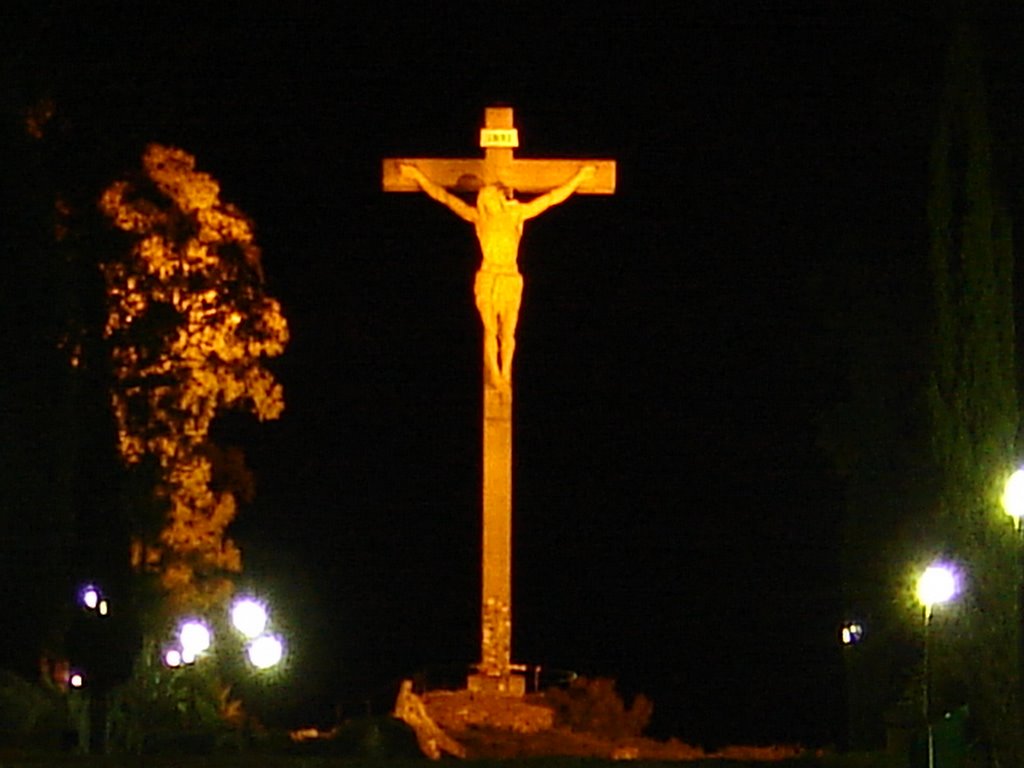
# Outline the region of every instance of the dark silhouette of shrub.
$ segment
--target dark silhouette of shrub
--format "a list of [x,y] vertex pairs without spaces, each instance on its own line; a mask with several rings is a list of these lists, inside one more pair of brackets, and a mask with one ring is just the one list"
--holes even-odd
[[61,736],[67,727],[67,715],[64,703],[60,696],[40,685],[31,683],[12,673],[0,669],[0,745],[59,744]]
[[642,694],[636,696],[628,708],[616,690],[615,681],[609,678],[588,678],[580,677],[575,679],[565,688],[552,688],[545,691],[545,700],[555,710],[557,724],[569,727],[573,731],[593,734],[607,738],[622,738],[640,736],[649,723],[653,710],[653,703]]

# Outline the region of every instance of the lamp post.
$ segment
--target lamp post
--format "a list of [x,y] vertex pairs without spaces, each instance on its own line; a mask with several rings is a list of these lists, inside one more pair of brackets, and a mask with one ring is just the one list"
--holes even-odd
[[231,607],[231,616],[232,624],[244,637],[252,639],[262,634],[268,623],[268,614],[265,605],[256,599],[248,597],[243,597],[236,600]]
[[930,716],[930,698],[929,631],[934,606],[947,602],[955,596],[957,587],[955,575],[949,567],[936,563],[926,568],[918,580],[916,592],[918,600],[923,608],[924,647],[922,685],[922,712],[925,719],[927,734],[928,768],[934,768],[934,736]]
[[284,646],[280,637],[276,635],[261,635],[253,640],[247,647],[246,652],[250,662],[256,669],[261,670],[269,669],[277,665],[283,659]]
[[838,639],[841,646],[845,678],[846,720],[845,749],[851,751],[862,747],[866,741],[864,723],[864,696],[866,689],[862,683],[860,651],[859,647],[864,635],[864,624],[856,619],[848,619],[839,626]]
[[1024,515],[1024,469],[1017,469],[1006,481],[1001,501],[1004,512],[1013,519],[1015,529],[1018,540],[1016,550],[1017,604],[1017,659],[1016,670],[1018,677],[1018,712],[1024,712],[1024,625],[1024,563],[1024,544],[1022,522]]
[[231,605],[231,618],[233,626],[248,641],[245,651],[251,665],[257,670],[268,670],[280,663],[284,654],[284,642],[280,635],[265,633],[269,620],[267,608],[261,601],[251,597],[240,597]]
[[212,634],[209,628],[203,621],[196,619],[190,619],[180,625],[178,636],[181,652],[181,661],[186,664],[191,664],[203,653],[211,648]]

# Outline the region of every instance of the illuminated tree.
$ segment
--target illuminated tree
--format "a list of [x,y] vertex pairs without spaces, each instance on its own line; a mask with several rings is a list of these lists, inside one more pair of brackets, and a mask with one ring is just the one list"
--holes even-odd
[[218,182],[195,168],[195,158],[181,150],[152,143],[144,152],[142,173],[111,184],[102,195],[99,209],[130,240],[130,247],[102,264],[108,311],[104,332],[111,349],[114,384],[110,398],[117,424],[119,453],[127,466],[151,468],[159,520],[156,526],[140,526],[132,544],[131,561],[135,569],[155,572],[172,605],[209,605],[224,597],[231,586],[230,573],[241,570],[241,553],[225,532],[237,513],[233,491],[213,485],[215,449],[208,438],[216,414],[226,409],[247,409],[261,420],[278,418],[284,406],[282,390],[263,363],[283,351],[289,335],[279,303],[265,294],[260,252],[254,243],[252,223],[235,207],[220,201]]

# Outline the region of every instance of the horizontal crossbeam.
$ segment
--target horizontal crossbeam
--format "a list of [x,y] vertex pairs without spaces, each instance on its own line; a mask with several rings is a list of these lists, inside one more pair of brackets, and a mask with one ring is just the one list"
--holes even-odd
[[401,177],[400,164],[415,165],[436,184],[455,191],[474,192],[485,184],[500,183],[522,193],[537,194],[546,192],[570,180],[582,166],[592,165],[598,168],[594,178],[584,183],[576,190],[577,194],[611,194],[615,192],[616,176],[615,160],[602,159],[512,159],[506,163],[497,164],[484,159],[432,158],[386,158],[382,164],[383,189],[389,192],[419,192],[420,188],[414,180]]

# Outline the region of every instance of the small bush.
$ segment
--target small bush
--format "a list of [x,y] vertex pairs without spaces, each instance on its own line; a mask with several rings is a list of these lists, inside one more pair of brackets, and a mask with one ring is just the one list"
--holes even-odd
[[392,717],[369,717],[355,719],[342,724],[332,738],[315,743],[312,751],[307,747],[306,751],[318,752],[334,756],[373,758],[417,758],[422,756],[417,742],[415,732],[405,723]]
[[0,670],[0,744],[7,746],[33,744],[58,744],[62,733],[66,728],[66,708],[60,696],[7,671]]
[[210,754],[220,747],[237,741],[238,730],[225,718],[225,707],[229,704],[228,689],[221,682],[216,668],[198,664],[177,669],[169,669],[159,660],[154,647],[139,655],[131,678],[113,690],[109,698],[107,748],[116,752],[158,754],[167,753]]
[[615,688],[615,681],[608,678],[580,678],[573,679],[567,689],[552,688],[545,692],[545,700],[555,711],[557,724],[566,726],[574,731],[593,734],[612,739],[640,736],[649,723],[653,710],[653,703],[646,697],[640,694],[634,698],[631,706],[627,707]]

